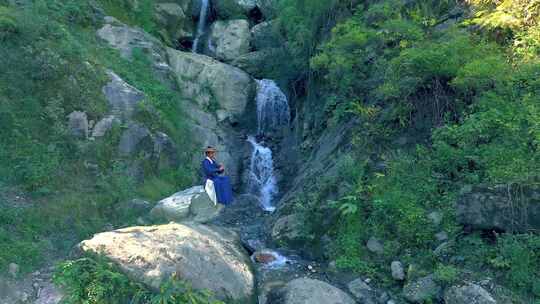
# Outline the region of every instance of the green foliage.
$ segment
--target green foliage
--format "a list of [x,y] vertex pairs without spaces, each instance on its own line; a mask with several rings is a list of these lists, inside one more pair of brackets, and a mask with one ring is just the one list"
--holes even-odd
[[440,283],[446,286],[450,286],[458,280],[460,272],[459,269],[455,268],[454,266],[448,265],[438,264],[434,274],[435,275],[435,279]]
[[144,285],[130,281],[128,277],[120,272],[116,266],[102,258],[86,257],[76,260],[63,262],[58,267],[54,276],[55,283],[63,287],[67,292],[66,303],[113,304],[133,303],[163,304],[225,304],[220,301],[214,300],[212,294],[206,291],[196,291],[188,284],[173,277],[162,285],[159,293],[155,294]]
[[18,29],[17,30],[17,25],[15,19],[11,16],[13,15],[13,11],[9,8],[4,6],[0,6],[0,41],[3,41],[2,42],[6,40],[10,37],[17,33]]
[[140,27],[148,33],[152,33],[156,31],[156,26],[153,19],[154,13],[154,0],[140,0],[136,1],[132,0],[98,0],[98,2],[104,9],[108,16],[112,16],[129,25]]
[[538,285],[534,283],[540,281],[540,237],[533,235],[504,235],[498,239],[495,256],[488,260],[489,264],[498,269],[505,270],[505,278],[511,286],[517,289],[531,292],[539,298]]

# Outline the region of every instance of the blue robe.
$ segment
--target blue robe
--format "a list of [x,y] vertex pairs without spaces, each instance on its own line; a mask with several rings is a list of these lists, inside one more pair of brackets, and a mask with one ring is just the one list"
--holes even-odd
[[212,162],[205,158],[202,163],[202,167],[205,177],[204,184],[206,184],[206,180],[209,179],[213,181],[217,199],[218,203],[226,205],[232,203],[233,199],[232,188],[229,176],[220,175],[224,171],[219,169],[219,165],[215,162],[216,161]]

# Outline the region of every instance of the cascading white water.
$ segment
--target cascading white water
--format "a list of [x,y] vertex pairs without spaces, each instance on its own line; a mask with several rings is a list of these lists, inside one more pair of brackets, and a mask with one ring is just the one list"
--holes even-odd
[[[266,135],[273,132],[278,131],[289,125],[290,118],[288,101],[284,93],[282,92],[274,81],[266,79],[258,80],[258,88],[256,100],[257,104],[257,109],[258,135]],[[274,198],[278,193],[278,189],[274,172],[272,153],[271,149],[257,142],[255,138],[250,136],[247,141],[251,143],[253,150],[251,158],[249,177],[249,184],[250,192],[255,194],[260,198],[262,207],[264,210],[272,212],[275,208],[272,203]]]
[[288,126],[290,118],[290,112],[287,98],[274,81],[267,79],[257,80],[258,88],[256,99],[257,106],[258,134],[262,135],[263,134],[280,130],[285,127]]
[[253,150],[251,157],[249,177],[249,184],[250,192],[257,195],[260,199],[263,210],[272,212],[276,209],[272,204],[272,199],[278,192],[276,181],[274,174],[273,162],[271,149],[260,144],[250,135],[247,140],[252,144]]
[[204,33],[206,25],[207,17],[209,6],[209,0],[201,0],[201,7],[199,15],[199,19],[198,22],[196,35],[193,43],[192,50],[193,53],[197,53],[198,49],[198,45],[201,37]]

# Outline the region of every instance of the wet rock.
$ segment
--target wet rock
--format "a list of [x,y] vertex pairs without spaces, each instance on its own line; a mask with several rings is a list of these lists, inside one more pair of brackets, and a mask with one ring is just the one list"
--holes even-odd
[[177,221],[177,222],[184,221],[207,222],[217,217],[220,211],[220,204],[215,205],[210,199],[202,186],[196,186],[174,194],[162,200],[151,210],[150,215],[154,220],[158,220]]
[[306,237],[304,231],[304,224],[303,220],[301,216],[297,214],[291,214],[280,218],[276,221],[272,229],[272,238],[279,242],[292,243],[299,242],[303,241]]
[[413,303],[422,303],[439,298],[441,293],[442,289],[435,281],[433,275],[429,275],[407,283],[403,289],[403,294],[405,298],[409,301]]
[[223,61],[231,61],[240,56],[249,52],[250,48],[250,33],[248,20],[229,20],[225,21],[219,20],[213,23],[210,29],[210,33],[208,49],[210,55],[213,57]]
[[[112,115],[119,118],[123,121],[127,121],[131,119],[138,107],[139,103],[145,99],[145,96],[143,92],[128,84],[116,74],[112,71],[108,70],[107,73],[111,80],[103,87],[102,91],[108,101],[110,109]],[[109,116],[107,121],[102,122],[103,126],[99,127],[106,130],[98,132],[98,134],[105,133],[112,125],[114,118]]]
[[144,151],[149,155],[152,153],[153,147],[153,143],[152,136],[149,130],[144,126],[137,123],[131,123],[128,128],[128,129],[123,132],[121,136],[118,148],[120,155],[125,156],[132,156],[139,153],[139,152]]
[[366,245],[369,251],[370,251],[377,254],[382,254],[384,251],[384,247],[381,241],[374,237],[371,237],[368,241]]
[[253,255],[253,259],[258,263],[265,264],[269,264],[277,260],[275,253],[269,250],[264,250],[256,252]]
[[399,261],[393,261],[391,264],[391,269],[392,277],[396,280],[401,281],[405,279],[405,275],[404,268],[401,262]]
[[457,219],[461,224],[469,226],[475,229],[496,230],[524,232],[530,230],[540,230],[540,189],[534,188],[526,188],[520,189],[509,187],[505,185],[492,186],[494,187],[482,186],[470,187],[462,191],[460,196],[457,201]]
[[444,300],[446,304],[496,304],[497,302],[489,292],[480,286],[472,283],[469,283],[464,285],[458,286],[453,286],[447,289],[444,294]]
[[283,302],[279,303],[288,304],[354,304],[355,302],[351,297],[341,290],[325,282],[307,278],[298,278],[288,283],[282,290],[283,294],[282,296]]
[[196,289],[206,289],[212,291],[219,299],[224,300],[229,297],[234,301],[245,304],[254,294],[254,276],[250,269],[250,261],[240,244],[238,236],[230,230],[223,228],[213,227],[197,224],[184,225],[171,223],[166,225],[138,227],[132,227],[94,235],[92,239],[81,242],[79,248],[85,252],[91,252],[106,257],[119,266],[120,270],[128,275],[132,280],[145,284],[155,291],[159,291],[160,285],[174,274],[180,279],[188,282]]
[[72,136],[79,138],[87,138],[88,134],[88,120],[87,115],[85,112],[75,111],[68,115],[68,128]]
[[363,279],[359,278],[358,279],[351,281],[347,286],[350,292],[360,303],[369,304],[377,304],[376,297],[376,293]]

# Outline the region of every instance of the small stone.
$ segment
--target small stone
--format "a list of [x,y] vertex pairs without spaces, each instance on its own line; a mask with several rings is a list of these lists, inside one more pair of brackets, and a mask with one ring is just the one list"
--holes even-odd
[[313,267],[312,265],[308,265],[307,267],[310,271],[311,269],[312,271]]
[[36,290],[39,289],[40,286],[39,283],[35,282],[37,283],[33,283],[34,290],[35,288]]
[[384,247],[382,243],[377,238],[373,237],[372,237],[368,240],[367,244],[367,248],[372,252],[378,254],[382,254],[384,251]]
[[74,111],[68,115],[68,127],[70,131],[71,134],[75,137],[81,138],[85,138],[88,137],[88,128],[89,130],[87,115],[86,113],[78,111]]
[[443,215],[439,212],[436,211],[429,213],[427,217],[428,217],[435,226],[439,226],[441,224],[443,217]]
[[435,233],[435,238],[439,241],[447,241],[448,239],[448,234],[444,231],[442,231],[440,232],[436,234]]
[[263,251],[255,252],[253,255],[253,259],[258,263],[265,264],[269,264],[277,260],[277,258],[275,254],[270,251],[266,250],[261,250]]
[[358,277],[358,279],[351,281],[347,286],[350,292],[360,303],[369,304],[376,304],[376,295],[374,290],[362,279]]
[[390,300],[385,303],[389,304],[395,304],[397,303],[393,300]]
[[405,275],[403,266],[401,262],[399,261],[394,261],[391,263],[391,267],[392,277],[396,280],[401,281],[405,279]]
[[378,300],[379,303],[387,303],[388,300],[390,300],[390,296],[387,292],[383,292],[380,296]]
[[8,267],[8,271],[10,275],[14,278],[16,278],[19,272],[19,265],[14,263],[10,263]]

